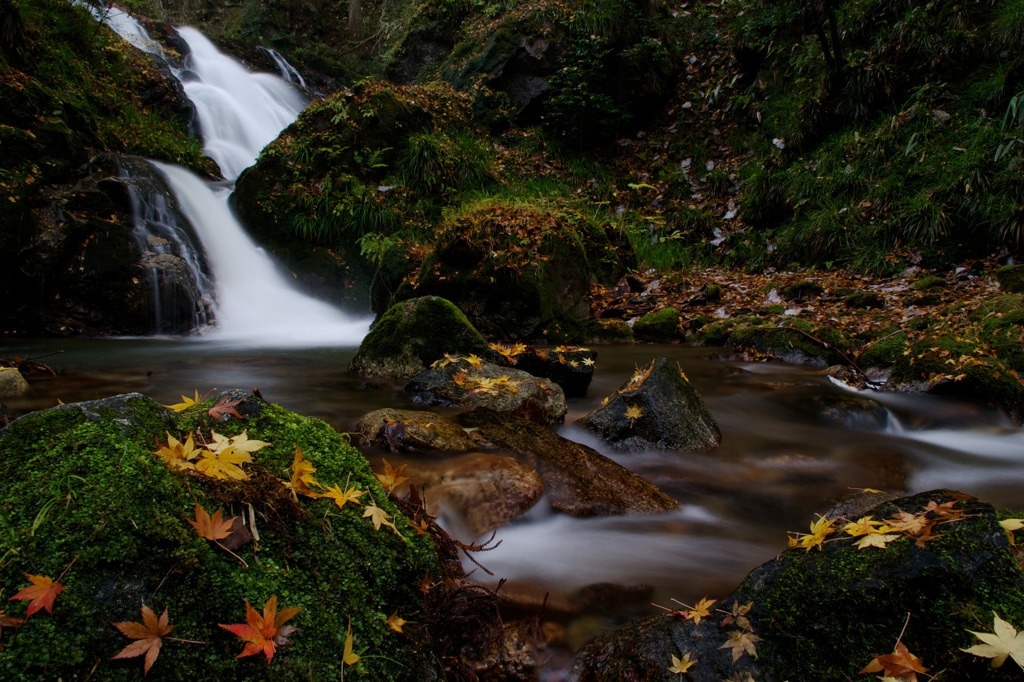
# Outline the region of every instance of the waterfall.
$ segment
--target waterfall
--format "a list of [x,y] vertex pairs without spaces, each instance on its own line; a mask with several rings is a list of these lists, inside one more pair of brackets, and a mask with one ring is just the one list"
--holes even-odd
[[292,83],[296,83],[302,87],[306,87],[306,82],[302,75],[279,53],[273,49],[262,46],[258,48],[270,56],[273,60],[281,73],[281,77],[287,81]]
[[[151,162],[167,181],[182,215],[190,224],[202,244],[216,287],[216,301],[213,307],[217,327],[205,337],[263,346],[329,345],[336,346],[357,345],[369,329],[369,319],[353,319],[332,306],[301,293],[278,271],[268,256],[250,238],[228,205],[230,190],[226,188],[286,126],[293,122],[306,104],[301,94],[276,75],[250,72],[237,61],[217,50],[214,44],[193,27],[179,27],[177,31],[190,48],[183,70],[173,70],[196,108],[206,153],[217,162],[228,183],[207,183],[188,170],[170,164]],[[156,45],[142,26],[122,11],[116,15],[92,8],[93,15],[108,21],[112,15],[117,19],[110,27],[134,44]]]

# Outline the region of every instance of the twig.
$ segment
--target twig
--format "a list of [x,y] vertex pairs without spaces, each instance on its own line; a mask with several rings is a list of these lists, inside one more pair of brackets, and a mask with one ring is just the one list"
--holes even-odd
[[248,564],[240,557],[232,551],[216,540],[214,540],[214,543],[237,559],[245,568],[248,568]]

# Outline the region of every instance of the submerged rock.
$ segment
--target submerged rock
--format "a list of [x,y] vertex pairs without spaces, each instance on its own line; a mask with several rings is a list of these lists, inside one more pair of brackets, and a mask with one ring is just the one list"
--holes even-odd
[[[855,679],[875,656],[891,653],[899,640],[930,671],[942,671],[953,680],[1018,680],[1020,669],[992,669],[988,660],[963,651],[979,641],[969,632],[991,632],[995,613],[1018,628],[1024,623],[1024,577],[1007,534],[992,506],[953,491],[933,491],[880,504],[866,513],[874,520],[910,518],[924,527],[854,536],[839,529],[853,518],[840,521],[820,546],[794,547],[750,573],[735,592],[720,600],[700,623],[677,616],[660,615],[633,622],[584,646],[577,655],[570,678],[582,682],[621,680],[673,680],[679,677],[670,671],[671,657],[687,653],[696,663],[687,671],[688,679],[703,682],[752,678],[765,681]],[[867,537],[882,538],[880,546],[856,546]]]
[[385,408],[368,413],[359,419],[356,427],[365,443],[389,449],[393,452],[404,451],[438,451],[450,453],[469,452],[478,448],[478,444],[454,421],[427,411],[400,410],[389,408]]
[[648,313],[639,318],[633,325],[632,330],[634,335],[638,340],[656,343],[668,343],[676,337],[679,331],[680,316],[678,310],[673,307],[667,307],[660,310]]
[[517,415],[544,425],[550,425],[561,421],[568,410],[562,388],[551,381],[514,368],[500,367],[477,359],[449,356],[426,371],[412,378],[405,388],[417,402],[424,404],[456,405],[469,408],[482,407],[505,413]]
[[[167,680],[306,678],[311,670],[326,679],[341,676],[340,658],[349,626],[356,643],[369,641],[381,657],[363,669],[368,680],[442,680],[442,668],[424,634],[391,632],[385,621],[396,609],[408,614],[424,608],[424,596],[417,588],[425,574],[442,575],[432,541],[415,533],[378,484],[362,455],[325,423],[297,415],[251,394],[236,406],[249,418],[220,421],[206,414],[214,399],[179,415],[137,393],[59,407],[26,415],[0,430],[0,527],[8,553],[0,568],[0,582],[11,594],[26,584],[25,573],[49,576],[64,585],[50,614],[36,614],[19,627],[4,627],[1,661],[5,680],[71,679],[90,669],[97,679],[126,679],[142,671],[140,659],[110,660],[129,641],[108,623],[140,620],[140,603],[160,612],[166,607],[175,633],[207,644],[166,647],[151,672]],[[214,433],[268,444],[251,452],[252,463],[241,463],[242,478],[213,478],[194,469],[173,467],[156,452],[171,436],[184,442],[191,433],[197,446],[215,442]],[[244,622],[247,600],[258,610],[275,595],[281,608],[301,608],[289,624],[298,627],[289,646],[279,646],[271,669],[261,657],[236,658],[243,643],[217,624]],[[375,529],[361,507],[351,504],[339,509],[332,498],[293,497],[286,485],[298,445],[318,481],[326,485],[351,485],[367,492],[359,501],[375,504],[393,519],[397,530]],[[188,521],[196,516],[197,504],[209,514],[242,515],[253,540],[235,555],[200,536]],[[21,602],[6,602],[6,616],[21,618],[26,612]]]
[[475,452],[434,463],[410,462],[402,472],[417,489],[422,490],[427,512],[433,516],[445,516],[475,535],[481,535],[506,525],[534,505],[544,492],[544,484],[540,475],[536,470],[512,458],[494,454]]
[[692,386],[677,364],[665,358],[657,358],[646,370],[639,370],[614,394],[608,397],[603,405],[575,423],[596,434],[616,449],[627,451],[638,451],[655,449],[696,450],[717,447],[721,440],[719,428],[700,395]]
[[425,371],[431,363],[442,358],[447,353],[478,353],[488,358],[493,355],[483,338],[462,312],[448,300],[433,295],[420,298],[407,300],[393,306],[388,310],[365,337],[349,366],[349,370],[361,375],[373,377],[381,376],[404,380]]
[[521,461],[537,470],[544,481],[551,508],[578,517],[635,512],[658,512],[676,508],[680,505],[656,486],[592,449],[564,438],[541,426],[525,419],[484,409],[476,409],[458,416],[458,422],[464,426],[477,429],[485,439],[495,446],[512,453]]

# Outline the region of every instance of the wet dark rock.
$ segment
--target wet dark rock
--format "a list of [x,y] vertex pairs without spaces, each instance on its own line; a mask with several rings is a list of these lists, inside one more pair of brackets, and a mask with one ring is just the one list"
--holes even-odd
[[[640,370],[601,406],[575,423],[596,434],[616,449],[633,452],[653,449],[698,450],[716,447],[721,440],[721,432],[699,393],[694,389],[677,364],[665,358],[657,358],[646,370]],[[639,410],[639,414],[627,412]]]
[[545,378],[537,377],[517,369],[499,366],[486,362],[472,362],[459,356],[452,362],[443,361],[410,379],[405,390],[412,394],[416,402],[426,405],[455,405],[469,408],[484,407],[500,412],[517,415],[548,426],[561,421],[568,409],[560,386]]
[[760,324],[753,324],[734,327],[728,337],[727,345],[735,350],[769,355],[783,361],[825,367],[846,362],[841,350],[845,350],[849,343],[839,332],[825,327],[814,327],[802,320],[792,320],[785,326],[771,326]]
[[393,452],[439,452],[452,453],[469,452],[480,447],[463,428],[453,421],[431,412],[385,408],[365,414],[358,422],[356,428],[365,444],[370,444],[389,449]]
[[657,512],[677,508],[678,503],[652,484],[590,448],[566,439],[539,425],[521,418],[484,409],[476,409],[458,416],[457,421],[465,427],[476,428],[486,440],[537,470],[544,481],[550,505],[554,509],[577,517],[635,512]]
[[488,358],[494,355],[483,338],[462,312],[448,300],[433,295],[420,298],[407,300],[393,306],[380,319],[363,340],[349,367],[350,371],[369,377],[381,376],[402,379],[421,373],[432,363],[447,354],[476,353]]
[[547,378],[559,385],[567,398],[585,397],[588,388],[592,380],[597,357],[597,351],[586,348],[560,346],[543,352],[531,348],[510,358],[513,366],[535,376]]
[[936,536],[922,543],[901,535],[883,547],[856,548],[854,538],[837,532],[819,549],[792,548],[751,572],[737,589],[715,605],[728,612],[734,605],[752,605],[747,615],[758,659],[742,651],[735,661],[728,647],[728,637],[744,632],[738,621],[727,625],[719,611],[697,624],[679,617],[655,616],[633,622],[583,647],[577,654],[570,678],[579,681],[677,679],[667,668],[672,656],[687,652],[697,663],[688,672],[689,679],[707,682],[752,677],[764,681],[854,679],[873,656],[891,652],[899,638],[931,670],[942,670],[953,679],[1014,680],[1020,671],[992,669],[986,660],[961,651],[977,641],[964,631],[992,631],[993,611],[1011,623],[1024,623],[1024,577],[994,508],[966,495],[947,491],[933,491],[880,504],[867,512],[876,519],[890,518],[898,512],[922,514],[931,501],[963,512],[947,519],[933,513],[927,517],[943,524],[935,529]]
[[888,422],[888,412],[884,406],[876,401],[861,395],[831,392],[815,395],[811,400],[811,407],[819,421],[828,426],[851,429],[880,431],[884,429]]
[[446,527],[463,527],[476,537],[506,525],[533,506],[544,493],[544,484],[540,475],[536,470],[510,457],[487,453],[475,452],[446,459],[439,462],[408,462],[403,472],[422,494],[428,514],[446,518]]

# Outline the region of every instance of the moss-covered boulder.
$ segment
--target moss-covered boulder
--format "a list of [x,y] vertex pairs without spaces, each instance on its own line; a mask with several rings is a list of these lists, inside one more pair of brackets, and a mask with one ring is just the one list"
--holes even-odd
[[1018,425],[1024,418],[1024,388],[1016,377],[1016,372],[1003,361],[986,350],[980,339],[973,340],[952,334],[937,334],[925,338],[910,347],[908,352],[897,359],[890,376],[890,384],[898,390],[915,390],[985,404],[1001,410]]
[[1018,372],[1024,372],[1024,294],[1010,294],[995,297],[984,301],[969,313],[968,318],[980,325],[985,343],[997,357]]
[[577,517],[633,513],[655,513],[677,508],[679,503],[650,482],[590,448],[562,437],[545,427],[521,417],[479,408],[458,415],[457,420],[462,426],[478,431],[486,441],[539,472],[544,482],[548,502],[552,509]]
[[586,322],[581,333],[580,342],[591,344],[626,344],[634,342],[634,337],[631,329],[625,320],[609,319],[592,319]]
[[824,288],[820,283],[809,280],[803,280],[782,288],[782,295],[786,300],[804,302],[818,297],[824,292]]
[[18,397],[30,393],[32,389],[19,370],[14,367],[0,367],[0,398],[5,398]]
[[448,223],[438,236],[435,250],[420,267],[415,287],[416,295],[438,295],[453,301],[483,333],[505,338],[522,339],[546,335],[556,338],[579,336],[579,329],[589,316],[587,297],[592,277],[610,262],[609,267],[621,267],[614,247],[602,227],[573,212],[548,212],[527,207],[489,202]]
[[857,358],[858,365],[863,369],[882,369],[891,368],[908,347],[908,338],[906,332],[898,332],[868,343],[861,351]]
[[1009,293],[1024,293],[1024,266],[1020,265],[1007,265],[1000,268],[996,271],[996,278],[1003,290]]
[[446,354],[477,354],[491,358],[495,355],[488,347],[482,336],[459,309],[448,300],[433,295],[420,298],[407,300],[395,305],[384,314],[364,339],[349,366],[350,371],[367,376],[378,376],[406,379],[422,372]]
[[627,451],[660,450],[699,450],[717,447],[721,439],[719,428],[700,395],[690,383],[678,365],[665,358],[656,358],[646,369],[640,369],[599,407],[575,423],[596,434],[616,449]]
[[1019,629],[1024,626],[1024,577],[1011,542],[992,506],[953,491],[933,491],[881,504],[865,514],[872,520],[906,521],[905,530],[879,534],[881,546],[857,546],[868,537],[859,531],[857,537],[840,529],[848,522],[855,524],[859,519],[838,519],[818,537],[825,541],[818,546],[812,533],[806,547],[794,547],[750,573],[737,590],[720,601],[709,615],[699,620],[666,615],[635,621],[585,646],[577,655],[573,673],[580,682],[633,679],[672,680],[679,676],[669,671],[672,659],[687,653],[696,663],[687,671],[688,679],[704,682],[749,678],[774,682],[789,680],[855,680],[874,657],[892,653],[899,641],[930,671],[942,671],[952,679],[997,681],[1020,679],[1020,669],[1011,663],[995,670],[987,659],[962,651],[980,642],[971,632],[993,632],[994,613]]
[[743,325],[735,327],[728,336],[727,345],[735,350],[771,356],[783,361],[823,367],[847,362],[842,352],[849,348],[849,341],[839,332],[833,329],[821,326],[817,327],[798,318],[785,322],[783,326],[773,326],[758,324]]
[[[17,629],[4,627],[0,674],[5,680],[70,679],[89,669],[98,680],[137,679],[143,665],[139,659],[111,660],[129,641],[109,623],[140,620],[140,604],[168,614],[175,636],[205,642],[201,645],[166,641],[149,679],[186,680],[339,679],[347,631],[351,628],[355,650],[378,655],[346,668],[345,674],[379,680],[442,679],[434,647],[410,630],[398,635],[386,622],[396,610],[409,620],[425,620],[424,597],[417,587],[427,574],[440,575],[433,543],[412,531],[373,475],[362,455],[325,423],[298,415],[236,390],[211,399],[180,415],[137,393],[59,407],[21,417],[0,432],[0,531],[6,551],[0,570],[0,584],[8,596],[27,584],[25,574],[49,576],[63,584],[50,613],[36,613]],[[288,624],[298,628],[269,664],[262,656],[238,658],[243,642],[217,624],[246,623],[246,600],[258,609],[275,596],[279,607],[301,609]],[[196,517],[198,504],[207,513],[241,516],[252,541],[231,553],[199,535],[188,521]],[[358,503],[339,507],[331,497],[315,499],[288,490],[298,447],[320,484],[361,489]],[[205,474],[213,454],[189,459],[166,452],[215,443],[221,434],[236,451],[250,450],[251,461],[219,479]],[[362,513],[374,504],[396,524],[378,529]],[[237,413],[213,418],[206,411],[223,397]],[[5,607],[8,616],[24,616],[24,604],[11,602]],[[228,454],[217,456],[222,467]]]
[[550,425],[560,422],[568,410],[562,388],[548,379],[534,376],[522,370],[500,366],[471,357],[448,356],[425,371],[413,377],[406,386],[406,391],[412,394],[417,403],[428,405],[458,406],[468,408],[488,408],[498,412],[517,415],[544,425]]
[[679,329],[680,316],[678,310],[673,307],[667,307],[660,310],[648,313],[640,317],[633,325],[633,334],[638,340],[656,343],[668,343],[676,337]]

